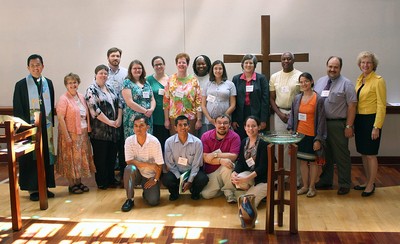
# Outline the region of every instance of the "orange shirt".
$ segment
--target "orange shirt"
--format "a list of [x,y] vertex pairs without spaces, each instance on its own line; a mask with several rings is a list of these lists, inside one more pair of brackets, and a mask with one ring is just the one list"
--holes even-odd
[[[314,93],[312,98],[306,103],[305,104],[302,100],[300,103],[299,112],[299,117],[298,128],[297,130],[298,132],[308,136],[315,136],[315,128],[314,130],[315,122],[314,124],[315,118],[315,113],[317,98],[316,94]],[[304,118],[304,114],[305,116],[305,120],[300,118]]]

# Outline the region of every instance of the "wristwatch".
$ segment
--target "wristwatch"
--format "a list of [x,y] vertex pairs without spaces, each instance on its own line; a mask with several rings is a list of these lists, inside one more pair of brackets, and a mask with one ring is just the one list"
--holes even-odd
[[350,125],[346,125],[345,128],[352,128],[354,127]]
[[152,179],[156,182],[157,182],[159,181],[155,178]]
[[218,153],[216,151],[214,154],[214,158],[217,158],[218,157]]

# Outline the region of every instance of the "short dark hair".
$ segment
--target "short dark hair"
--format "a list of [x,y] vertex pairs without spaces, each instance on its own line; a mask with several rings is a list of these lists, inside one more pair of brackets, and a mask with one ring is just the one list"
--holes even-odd
[[39,59],[42,65],[43,65],[43,60],[42,56],[41,56],[37,54],[33,54],[29,56],[27,60],[27,66],[29,66],[30,60]]
[[175,126],[177,126],[178,122],[178,121],[185,120],[189,123],[189,119],[184,115],[181,115],[177,117],[174,122],[175,122]]
[[227,114],[223,113],[225,114],[218,115],[215,119],[215,121],[219,118],[228,118],[230,124],[231,122],[231,117]]
[[311,87],[314,87],[314,82],[313,78],[311,74],[307,72],[303,72],[299,77],[299,82],[301,77],[305,77],[306,79],[310,80],[312,84],[311,83]]
[[333,58],[335,58],[339,60],[340,68],[341,70],[342,66],[343,62],[342,64],[342,58],[337,56],[330,56],[327,61],[326,64],[326,66],[328,66],[328,62]]
[[107,52],[107,57],[109,57],[111,53],[118,52],[119,52],[122,57],[122,50],[116,47],[114,47],[110,48]]
[[95,69],[95,74],[96,74],[101,70],[106,70],[108,74],[109,70],[109,69],[106,65],[102,64],[100,65],[98,65]]
[[227,74],[226,69],[224,63],[220,60],[216,60],[216,62],[215,60],[211,66],[209,76],[210,77],[209,80],[211,81],[215,81],[215,76],[213,72],[214,65],[215,66],[219,64],[221,64],[221,65],[223,69],[222,79],[223,81],[227,80]]
[[133,75],[131,70],[134,64],[136,64],[140,65],[142,69],[142,73],[139,78],[139,82],[143,84],[145,83],[146,79],[146,72],[144,66],[141,61],[137,60],[133,60],[130,64],[128,70],[127,78],[132,81],[134,81]]
[[245,126],[247,122],[250,118],[251,119],[255,120],[257,125],[260,126],[261,125],[261,121],[260,120],[257,116],[252,115],[248,116],[245,120],[244,122]]
[[159,56],[156,56],[152,58],[151,63],[152,67],[154,67],[154,61],[158,59],[161,59],[164,65],[165,65],[165,61],[163,57]]
[[203,58],[207,66],[207,74],[209,74],[211,66],[211,61],[208,56],[204,55],[200,55],[196,57],[193,62],[192,67],[195,74],[197,76],[199,75],[197,70],[196,67],[196,63],[198,59]]
[[67,85],[67,81],[70,80],[74,80],[78,82],[79,85],[81,82],[80,78],[77,74],[70,72],[72,73],[67,74],[64,78],[64,83],[65,87]]
[[256,56],[252,54],[248,54],[244,55],[241,61],[241,66],[243,70],[244,66],[244,62],[247,60],[252,60],[254,65],[254,69],[256,69],[257,63],[258,62]]
[[133,120],[133,122],[137,121],[138,120],[144,119],[145,124],[148,125],[149,125],[149,123],[148,119],[145,115],[141,114],[139,114],[135,116]]

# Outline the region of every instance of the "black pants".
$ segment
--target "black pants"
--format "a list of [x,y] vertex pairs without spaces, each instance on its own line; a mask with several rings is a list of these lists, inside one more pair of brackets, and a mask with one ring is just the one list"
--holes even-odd
[[[164,174],[162,180],[163,184],[167,187],[171,195],[175,195],[175,196],[179,195],[179,185],[180,179],[176,177],[173,173],[169,171],[168,173]],[[209,180],[207,175],[202,171],[200,170],[197,174],[192,183],[192,186],[190,190],[192,194],[196,196],[200,194],[200,193],[207,184]]]
[[115,160],[117,152],[117,147],[116,142],[99,140],[95,139],[91,139],[92,147],[93,149],[94,163],[96,167],[95,179],[98,187],[107,187],[113,184],[115,180],[114,172]]

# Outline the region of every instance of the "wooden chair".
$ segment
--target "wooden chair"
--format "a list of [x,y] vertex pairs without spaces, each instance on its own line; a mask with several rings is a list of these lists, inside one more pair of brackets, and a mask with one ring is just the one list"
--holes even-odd
[[[8,162],[10,195],[11,210],[12,224],[12,229],[16,231],[20,230],[22,226],[20,207],[19,190],[17,174],[17,158],[35,150],[37,160],[38,182],[40,209],[45,211],[48,207],[47,190],[42,151],[42,135],[40,126],[36,127],[34,125],[28,126],[21,126],[24,130],[21,132],[17,132],[18,128],[12,119],[11,121],[6,121],[2,124],[0,124],[0,128],[4,128],[5,134],[0,136],[0,143],[4,143],[7,144],[7,150],[2,150],[0,153],[0,161],[4,162]],[[35,135],[35,140],[31,142],[27,141],[26,139]]]

